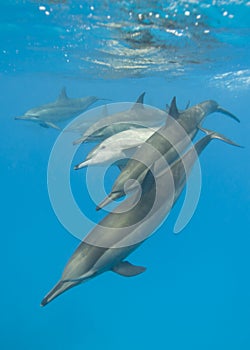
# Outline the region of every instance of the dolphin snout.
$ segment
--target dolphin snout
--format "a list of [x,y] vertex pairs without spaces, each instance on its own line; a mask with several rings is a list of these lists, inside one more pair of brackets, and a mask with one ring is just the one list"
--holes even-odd
[[118,199],[124,195],[123,193],[119,192],[113,192],[109,194],[96,208],[97,212],[98,211],[104,207],[109,204],[114,200]]
[[17,116],[13,119],[16,120],[20,120],[27,119],[27,117],[25,116]]
[[85,161],[76,165],[75,167],[74,165],[74,170],[78,170],[87,166],[90,164],[90,160],[86,160],[88,161]]

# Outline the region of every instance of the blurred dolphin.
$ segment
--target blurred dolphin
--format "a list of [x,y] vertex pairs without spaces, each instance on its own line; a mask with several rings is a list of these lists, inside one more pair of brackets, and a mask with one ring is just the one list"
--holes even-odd
[[145,92],[139,96],[139,97],[133,107],[127,110],[113,114],[104,118],[103,118],[95,123],[85,131],[81,138],[80,138],[73,143],[77,144],[85,142],[92,142],[101,141],[117,133],[128,129],[135,128],[150,127],[154,127],[162,125],[166,120],[167,116],[166,112],[159,109],[146,106],[146,108],[143,104]]
[[194,146],[156,177],[149,171],[142,186],[142,191],[139,200],[136,194],[123,201],[114,211],[110,213],[97,225],[91,231],[80,244],[68,262],[59,281],[55,286],[44,298],[40,306],[44,306],[61,294],[67,290],[107,271],[112,271],[121,275],[128,277],[137,275],[145,271],[145,267],[133,265],[124,259],[146,240],[151,233],[157,228],[164,219],[180,195],[185,185],[188,176],[198,156],[204,149],[212,139],[216,138],[233,145],[237,145],[225,137],[214,132],[206,132],[209,134],[198,141]]
[[[212,100],[205,101],[183,111],[179,113],[176,103],[176,98],[174,97],[170,105],[169,113],[172,118],[168,118],[166,124],[152,135],[133,155],[133,158],[129,160],[127,164],[119,175],[114,184],[110,194],[95,208],[98,210],[104,207],[112,201],[125,195],[124,187],[128,180],[136,180],[141,182],[143,178],[142,174],[146,174],[148,169],[155,161],[163,156],[169,164],[185,149],[198,132],[198,128],[202,120],[209,114],[215,112],[220,112],[229,116],[239,122],[238,118],[218,105],[218,103]],[[177,147],[176,151],[172,146]]]
[[147,140],[158,128],[136,128],[123,131],[113,135],[103,141],[91,150],[87,156],[85,161],[75,166],[74,169],[77,170],[87,166],[100,165],[108,165],[120,160],[123,160],[127,158],[130,158],[135,151],[137,147]]
[[86,110],[86,109],[100,98],[94,96],[90,96],[81,98],[70,98],[67,96],[65,86],[61,91],[56,101],[33,108],[27,111],[23,116],[15,117],[16,120],[27,120],[39,123],[42,127],[50,127],[61,130],[55,123],[64,121],[74,117]]

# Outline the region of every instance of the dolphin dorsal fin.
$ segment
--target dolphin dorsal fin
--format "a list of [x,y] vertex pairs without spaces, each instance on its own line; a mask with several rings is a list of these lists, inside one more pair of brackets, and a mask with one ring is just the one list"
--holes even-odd
[[145,92],[143,92],[138,98],[135,103],[133,107],[131,108],[134,109],[139,107],[143,107]]
[[60,101],[61,102],[68,99],[67,92],[66,94],[66,89],[67,88],[63,87],[58,97],[57,101]]
[[112,271],[126,277],[136,276],[136,275],[140,274],[146,270],[146,268],[141,266],[137,266],[133,265],[127,261],[126,261],[118,263],[116,266],[115,265],[112,269]]
[[168,112],[170,116],[176,119],[178,119],[180,115],[180,114],[177,107],[176,102],[176,97],[174,96],[171,102],[171,104],[169,108],[169,112]]

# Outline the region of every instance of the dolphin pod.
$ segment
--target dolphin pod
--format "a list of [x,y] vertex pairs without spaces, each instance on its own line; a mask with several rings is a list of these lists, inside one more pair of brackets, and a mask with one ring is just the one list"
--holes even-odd
[[[174,96],[169,111],[169,115],[173,118],[168,118],[165,125],[158,130],[150,137],[146,141],[133,155],[116,180],[109,195],[95,208],[98,210],[104,207],[112,201],[125,195],[124,187],[128,180],[137,180],[140,184],[143,179],[142,174],[146,174],[148,168],[158,159],[163,155],[169,164],[178,156],[178,153],[182,152],[196,135],[199,129],[200,124],[207,115],[215,112],[219,112],[227,115],[239,122],[238,118],[228,111],[219,106],[218,103],[212,100],[205,101],[183,111],[179,112],[176,104],[176,100]],[[173,145],[176,147],[178,144],[178,149],[174,152]]]
[[27,111],[23,116],[15,117],[16,120],[26,120],[35,122],[39,124],[44,127],[51,127],[60,130],[59,126],[55,123],[65,121],[74,117],[86,110],[90,106],[98,100],[99,98],[92,96],[85,97],[81,98],[69,98],[66,93],[66,89],[64,87],[60,93],[56,101],[33,108]]
[[[230,144],[237,146],[234,142],[215,132],[206,131],[207,135],[201,139],[182,156],[177,158],[170,166],[166,168],[157,176],[153,176],[153,167],[148,172],[142,184],[142,190],[139,200],[136,193],[122,202],[114,211],[110,213],[97,225],[93,229],[80,244],[68,262],[59,281],[55,286],[44,298],[41,303],[41,306],[45,306],[55,298],[67,290],[99,275],[107,271],[112,271],[125,277],[135,276],[145,271],[145,267],[133,265],[125,260],[127,256],[143,243],[149,236],[158,227],[179,197],[186,183],[189,174],[197,158],[209,143],[213,139],[219,139]],[[131,209],[131,203],[136,203]],[[171,178],[174,185],[172,186]]]

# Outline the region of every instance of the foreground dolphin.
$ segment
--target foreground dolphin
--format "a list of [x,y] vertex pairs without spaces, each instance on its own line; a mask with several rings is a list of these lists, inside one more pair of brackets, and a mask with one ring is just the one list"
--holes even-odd
[[16,120],[28,120],[33,121],[38,123],[44,127],[51,127],[56,129],[60,129],[55,123],[64,121],[74,117],[86,110],[86,109],[100,98],[94,96],[90,96],[81,98],[69,98],[66,93],[66,89],[63,88],[56,101],[51,103],[42,105],[38,107],[28,110],[24,115],[19,117],[15,117]]
[[167,112],[154,108],[147,106],[146,108],[143,104],[145,92],[140,95],[133,107],[129,109],[122,112],[119,112],[101,119],[88,128],[81,138],[75,141],[74,144],[77,144],[85,142],[92,142],[101,141],[117,133],[128,129],[135,128],[150,127],[154,127],[162,125],[165,121],[167,117]]
[[198,156],[213,138],[219,139],[233,145],[237,145],[223,136],[216,133],[211,132],[199,141],[188,151],[160,174],[155,179],[150,171],[148,173],[143,183],[141,196],[135,205],[134,202],[137,198],[137,195],[131,196],[120,204],[113,212],[109,214],[97,225],[93,229],[80,244],[70,259],[65,268],[60,280],[55,286],[44,298],[40,306],[44,306],[61,294],[67,290],[107,271],[112,271],[127,277],[137,275],[145,271],[145,267],[139,266],[135,266],[123,260],[147,239],[150,234],[155,230],[166,216],[180,195],[185,185],[188,176]]
[[[128,180],[136,180],[142,183],[143,178],[142,174],[146,174],[149,167],[158,159],[163,155],[169,164],[183,151],[195,136],[197,134],[201,121],[209,114],[215,112],[220,112],[229,116],[238,121],[240,120],[229,112],[219,106],[218,103],[212,100],[205,101],[181,112],[178,111],[175,96],[171,103],[169,113],[172,118],[168,118],[166,125],[162,127],[151,136],[134,154],[132,159],[130,159],[116,180],[109,195],[95,208],[98,210],[104,207],[112,201],[125,195],[124,187]],[[173,147],[173,144],[177,149],[176,151]]]
[[137,128],[123,131],[113,135],[103,141],[91,150],[87,156],[85,161],[75,166],[74,169],[77,170],[87,166],[100,165],[108,165],[120,160],[123,160],[127,158],[130,158],[137,148],[149,138],[158,128]]

